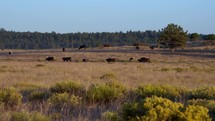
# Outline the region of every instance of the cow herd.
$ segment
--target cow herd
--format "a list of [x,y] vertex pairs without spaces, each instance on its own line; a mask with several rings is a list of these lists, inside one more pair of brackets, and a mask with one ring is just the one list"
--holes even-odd
[[[150,58],[143,57],[139,59],[136,61],[144,63],[145,62],[151,62],[150,59]],[[108,58],[107,57],[106,62],[110,63],[113,62],[118,62],[116,61],[121,62],[123,62],[116,58]],[[69,62],[70,61],[71,62],[72,61],[71,57],[62,57],[62,60],[65,62]],[[46,60],[47,61],[54,61],[55,60],[53,56],[49,56],[51,57],[47,57]],[[83,62],[87,62],[90,61],[86,58],[83,58],[82,61]],[[131,56],[128,61],[131,62],[134,60]]]

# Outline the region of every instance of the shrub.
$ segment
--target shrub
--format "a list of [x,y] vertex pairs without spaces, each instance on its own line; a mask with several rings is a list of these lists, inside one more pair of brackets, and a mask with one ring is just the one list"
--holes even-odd
[[179,72],[187,71],[187,69],[179,68],[180,67],[172,69],[175,70],[175,71],[181,73]]
[[31,114],[27,112],[12,112],[11,116],[10,117],[10,121],[50,121],[50,118],[46,116],[45,115],[38,112],[35,112]]
[[107,73],[103,75],[99,78],[102,79],[116,79],[116,78],[115,74],[111,73]]
[[188,103],[190,105],[197,105],[202,106],[208,109],[209,109],[209,113],[210,115],[213,119],[214,121],[215,119],[215,101],[213,100],[198,99],[194,100],[193,98],[193,100],[189,100]]
[[154,95],[155,96],[162,97],[172,100],[176,100],[177,98],[177,100],[181,98],[181,95],[180,95],[183,91],[184,90],[175,87],[166,85],[164,86],[147,85],[146,85],[141,85],[143,86],[139,86],[136,91],[135,91],[138,96],[143,99],[143,98],[150,97]]
[[65,92],[75,94],[84,94],[82,93],[86,91],[85,90],[83,86],[79,84],[75,83],[71,81],[67,82],[59,82],[55,84],[55,85],[50,88],[50,91],[53,93],[63,93]]
[[50,121],[50,118],[47,116],[38,112],[35,112],[31,114],[31,121]]
[[208,100],[213,99],[214,101],[215,97],[215,87],[202,87],[200,88],[199,88],[192,90],[190,97],[190,99],[210,99]]
[[133,121],[152,121],[150,120],[156,121],[160,120],[165,121],[170,121],[174,120],[178,121],[206,121],[210,120],[207,109],[201,106],[191,106],[185,107],[180,103],[175,103],[168,99],[163,98],[154,96],[150,98],[146,98],[143,102],[136,102],[124,104],[122,112],[122,115],[124,120]]
[[184,113],[187,121],[211,121],[211,120],[208,114],[208,109],[201,106],[199,106],[189,105],[186,109]]
[[168,68],[161,68],[161,71],[170,71],[170,69]]
[[123,96],[125,92],[125,90],[126,90],[124,86],[116,82],[108,82],[108,83],[97,85],[92,85],[87,92],[87,99],[92,102],[108,102],[112,100],[114,100]]
[[30,117],[28,113],[26,112],[14,112],[11,114],[10,121],[30,121]]
[[116,121],[120,121],[120,119],[117,112],[108,112],[110,111],[103,113],[104,120]]
[[50,103],[55,106],[61,106],[59,107],[66,106],[75,106],[81,102],[81,98],[77,96],[73,95],[69,95],[68,93],[57,93],[59,94],[55,94],[50,97],[49,100]]
[[14,83],[14,88],[15,88],[22,94],[24,102],[25,101],[26,101],[31,94],[31,93],[39,90],[43,90],[43,88],[39,86],[28,83],[16,83],[15,85]]
[[28,96],[28,100],[30,101],[37,102],[46,101],[51,95],[51,93],[50,92],[46,90],[41,90],[43,91],[37,91],[33,92]]
[[9,109],[7,108],[14,108],[20,104],[21,102],[22,97],[20,93],[19,95],[19,93],[14,90],[16,89],[6,89],[8,88],[0,90],[0,103],[3,103],[5,107],[5,108]]

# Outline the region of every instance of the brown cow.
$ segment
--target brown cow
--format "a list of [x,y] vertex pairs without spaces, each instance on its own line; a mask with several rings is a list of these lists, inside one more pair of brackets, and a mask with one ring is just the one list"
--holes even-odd
[[139,46],[136,46],[136,50],[139,50],[140,49]]
[[150,62],[150,58],[143,57],[137,60],[140,62]]
[[47,56],[46,61],[54,61],[54,57],[48,57]]
[[84,62],[90,61],[89,60],[85,58],[81,60],[83,61]]
[[88,47],[86,45],[82,45],[78,48],[80,49],[78,50],[85,49]]
[[61,59],[65,62],[66,61],[68,61],[66,62],[71,61],[71,57],[64,57]]
[[107,47],[112,47],[111,44],[105,44],[102,46]]
[[115,58],[109,58],[105,60],[109,63],[112,62],[116,62],[117,59]]
[[131,56],[129,59],[130,63],[133,59]]

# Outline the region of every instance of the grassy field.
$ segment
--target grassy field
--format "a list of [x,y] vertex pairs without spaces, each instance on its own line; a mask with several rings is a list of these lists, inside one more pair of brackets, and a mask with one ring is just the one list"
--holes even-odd
[[[215,57],[215,53],[205,51],[203,47],[202,51],[193,49],[191,52],[177,52],[174,54],[170,54],[168,50],[151,50],[144,48],[138,51],[135,50],[131,47],[121,47],[123,48],[99,49],[82,50],[80,51],[67,49],[67,52],[61,52],[61,50],[6,50],[2,51],[0,57],[0,81],[1,87],[10,86],[18,82],[27,82],[39,85],[52,86],[55,82],[73,80],[82,83],[87,87],[93,83],[102,83],[111,80],[117,80],[131,87],[136,87],[140,84],[154,84],[158,85],[163,84],[193,88],[201,86],[215,86]],[[151,59],[151,63],[140,63],[136,60],[142,57],[148,57]],[[114,57],[119,59],[119,62],[113,63],[104,62],[107,57]],[[63,62],[61,58],[67,56],[72,57],[72,62]],[[56,61],[50,62],[45,61],[46,56],[54,56]],[[87,58],[90,62],[82,62],[82,58]],[[135,59],[131,62],[128,61],[131,56]],[[110,75],[112,77],[100,78],[105,75]],[[14,52],[9,57],[8,53],[9,51]]]
[[[119,94],[117,99],[110,103],[95,103],[94,100],[87,101],[89,97],[83,95],[84,93],[77,95],[82,97],[83,102],[72,110],[73,115],[71,112],[71,107],[61,107],[59,111],[57,107],[53,107],[53,102],[49,100],[57,100],[56,95],[61,97],[67,97],[68,95],[64,93],[56,94],[53,92],[48,92],[59,82],[71,81],[84,86],[84,89],[92,91],[93,85],[97,84],[99,85],[106,84],[109,82],[118,82],[124,86],[128,92],[136,89],[141,85],[155,85],[163,86],[170,85],[175,87],[195,90],[197,88],[205,87],[209,88],[215,86],[215,47],[208,47],[186,48],[182,50],[178,50],[174,53],[172,55],[168,49],[159,49],[151,50],[145,47],[141,47],[139,51],[132,47],[115,47],[111,48],[96,48],[84,50],[68,49],[63,53],[61,49],[51,50],[5,50],[0,53],[0,85],[1,89],[15,87],[22,96],[21,105],[16,106],[15,111],[24,111],[40,117],[32,112],[36,111],[51,117],[52,120],[68,120],[72,117],[77,117],[73,120],[105,120],[100,117],[104,112],[111,111],[117,111],[122,108],[122,104],[136,98],[128,97],[129,93],[124,94],[123,99]],[[0,111],[6,113],[0,115],[0,119],[5,120],[11,119],[11,115],[13,115],[14,109],[9,111],[0,103]],[[185,94],[190,96],[184,101],[186,97],[179,91],[180,95],[180,99],[175,101],[183,102],[183,104],[196,96],[198,100],[203,95],[192,94]],[[43,101],[32,104],[31,97],[35,92],[40,94],[42,89],[42,94],[49,95],[48,97],[33,97]],[[139,63],[137,60],[142,57],[148,57],[152,61],[149,63]],[[108,63],[105,60],[110,57],[118,58],[118,62]],[[62,57],[72,57],[72,62],[63,62]],[[69,92],[69,97],[78,102],[79,98],[73,97],[73,93]],[[49,56],[53,56],[55,61],[50,62],[45,59]],[[88,62],[82,62],[83,57],[89,60]],[[214,99],[215,95],[213,95],[207,99]],[[130,56],[135,60],[129,61]],[[0,92],[0,100],[1,102],[1,94],[5,91]],[[209,94],[204,92],[203,96]],[[12,51],[11,55],[7,54]],[[99,88],[106,88],[105,86]],[[60,114],[55,112],[62,112]],[[28,87],[23,89],[24,86]],[[118,88],[121,86],[115,86]],[[61,115],[59,119],[58,115]]]

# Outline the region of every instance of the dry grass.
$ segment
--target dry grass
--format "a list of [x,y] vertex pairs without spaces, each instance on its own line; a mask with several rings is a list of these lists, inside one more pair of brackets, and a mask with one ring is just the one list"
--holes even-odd
[[[78,51],[75,49],[67,49],[67,52],[62,52],[60,49],[52,50],[4,50],[0,55],[0,81],[1,87],[10,86],[19,82],[26,82],[47,87],[49,87],[59,81],[73,80],[82,83],[87,87],[94,83],[103,83],[110,80],[117,80],[123,83],[129,87],[136,87],[140,84],[166,84],[183,87],[193,88],[201,86],[215,86],[215,61],[213,57],[215,55],[213,47],[210,51],[200,51],[205,49],[204,48],[190,49],[189,51],[183,52],[184,50],[179,51],[174,54],[170,54],[168,50],[150,50],[142,47],[140,51],[136,51],[133,47],[124,47],[120,48],[113,48],[103,49],[97,48]],[[110,63],[104,62],[107,57],[113,57],[118,58],[122,62]],[[150,63],[138,63],[137,60],[141,57],[148,57],[153,61]],[[63,62],[61,58],[65,56],[69,56],[72,57],[72,62]],[[46,62],[45,59],[48,56],[54,56],[57,60],[53,62]],[[101,79],[100,77],[106,74],[110,74],[114,74],[114,78]],[[82,57],[90,60],[90,62],[81,62]],[[130,57],[134,58],[134,62],[127,62]],[[13,52],[11,56],[7,55],[9,51]]]
[[[87,90],[91,84],[104,83],[115,80],[120,82],[127,87],[125,89],[135,88],[142,84],[167,85],[165,84],[181,87],[192,88],[206,86],[215,86],[215,49],[213,48],[208,49],[202,48],[190,48],[183,50],[179,50],[174,54],[170,54],[168,50],[163,50],[159,49],[151,50],[142,46],[139,51],[136,51],[134,47],[114,47],[105,49],[97,48],[79,51],[76,49],[66,49],[66,53],[59,49],[53,50],[5,50],[0,53],[0,87],[10,87],[17,83],[25,84],[30,89],[28,83],[41,87],[45,87],[44,90],[47,89],[56,84],[56,82],[73,80],[84,85]],[[25,96],[21,105],[19,105],[15,111],[25,111],[29,113],[36,111],[44,114],[50,117],[59,117],[55,120],[72,120],[68,118],[85,121],[92,120],[102,120],[101,114],[107,111],[119,111],[121,108],[125,100],[120,98],[110,103],[98,104],[100,103],[82,103],[73,109],[69,107],[65,108],[60,111],[58,109],[51,106],[48,101],[38,103],[30,102],[26,102],[27,96],[23,94]],[[0,104],[0,112],[5,112],[0,117],[3,120],[9,120],[11,111],[5,109]],[[140,63],[136,61],[142,57],[148,57],[151,59],[151,63]],[[114,57],[119,59],[120,62],[108,63],[104,60],[110,57]],[[52,62],[44,61],[47,56],[54,56],[56,60]],[[60,58],[67,56],[72,57],[72,62],[65,62]],[[83,57],[89,59],[89,62],[82,62]],[[131,62],[128,61],[131,56],[135,59]],[[12,56],[7,54],[12,51]],[[132,96],[127,98],[128,102]],[[24,92],[28,92],[28,88]]]

